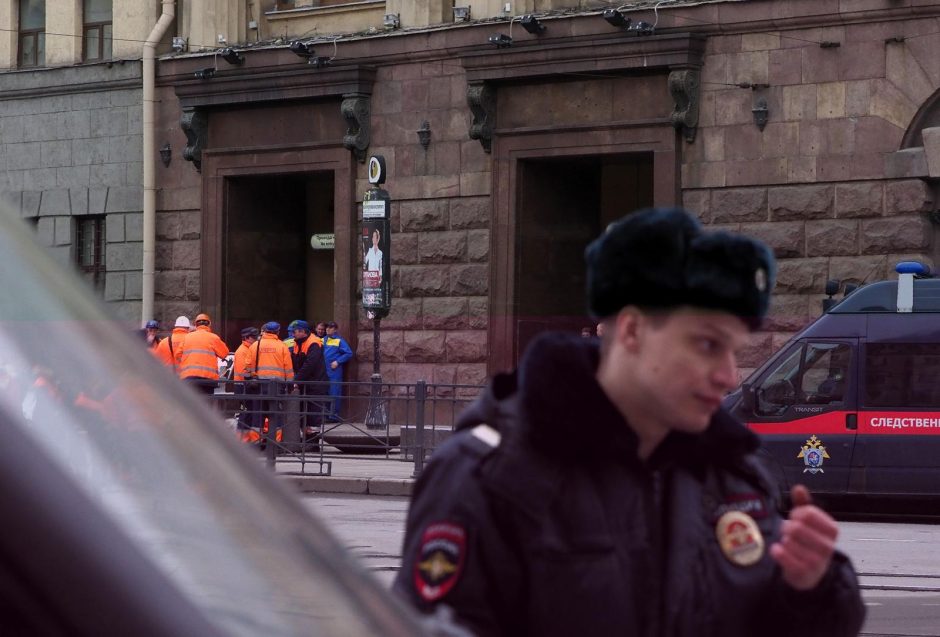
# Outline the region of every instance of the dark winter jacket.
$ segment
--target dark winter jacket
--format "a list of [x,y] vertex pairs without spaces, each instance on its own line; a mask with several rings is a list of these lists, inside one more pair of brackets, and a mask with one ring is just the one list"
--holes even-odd
[[[554,335],[538,339],[527,353],[518,374],[496,376],[487,391],[461,419],[459,432],[437,451],[416,486],[408,518],[402,566],[395,589],[424,612],[441,603],[454,607],[458,620],[480,635],[596,635],[694,637],[838,637],[858,634],[865,614],[853,569],[845,556],[836,553],[829,571],[815,591],[798,592],[787,585],[767,549],[778,538],[781,519],[775,500],[776,490],[754,455],[759,439],[723,411],[715,415],[707,431],[698,435],[672,432],[645,463],[638,458],[636,436],[595,381],[599,349],[590,340]],[[716,538],[716,521],[732,509],[747,512],[757,524],[765,540],[763,556],[752,566],[738,566],[725,557]]]

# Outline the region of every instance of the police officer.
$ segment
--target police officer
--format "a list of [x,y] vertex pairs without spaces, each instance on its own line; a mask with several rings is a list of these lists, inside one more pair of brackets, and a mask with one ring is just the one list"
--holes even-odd
[[778,490],[756,454],[760,440],[721,408],[721,399],[737,383],[737,353],[766,314],[774,275],[774,260],[765,245],[741,236],[703,230],[695,218],[682,209],[646,209],[613,223],[586,251],[589,310],[604,326],[602,339],[584,339],[575,334],[543,334],[529,346],[516,373],[495,376],[485,393],[460,419],[457,433],[437,451],[416,485],[408,517],[402,565],[394,587],[423,612],[447,604],[460,622],[479,635],[597,635],[729,637],[838,637],[858,634],[864,615],[854,570],[846,557],[834,550],[838,525],[812,502],[804,486],[793,488],[793,508],[785,519],[778,511]]

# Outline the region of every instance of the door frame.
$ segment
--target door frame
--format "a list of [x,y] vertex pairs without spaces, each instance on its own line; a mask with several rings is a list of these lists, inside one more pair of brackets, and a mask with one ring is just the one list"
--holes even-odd
[[334,231],[336,238],[334,252],[334,278],[333,319],[343,327],[347,341],[356,343],[358,330],[358,313],[356,307],[354,270],[356,250],[357,209],[355,195],[355,160],[348,150],[333,143],[305,143],[259,149],[211,149],[203,151],[201,260],[200,297],[203,310],[223,320],[222,309],[224,282],[224,226],[226,199],[226,179],[232,177],[261,177],[279,174],[299,175],[307,173],[332,171],[334,178]]
[[488,340],[489,344],[488,373],[492,374],[515,367],[516,334],[515,327],[517,310],[515,301],[517,209],[521,184],[519,163],[527,160],[587,156],[602,156],[647,153],[653,155],[653,205],[662,206],[676,205],[681,200],[679,175],[680,138],[669,117],[613,128],[597,125],[536,132],[529,129],[523,132],[495,130],[492,147],[491,248]]

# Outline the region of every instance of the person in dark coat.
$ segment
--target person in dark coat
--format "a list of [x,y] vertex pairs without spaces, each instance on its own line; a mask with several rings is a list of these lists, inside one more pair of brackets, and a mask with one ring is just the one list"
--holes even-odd
[[295,381],[302,383],[301,388],[301,394],[310,398],[306,400],[303,410],[305,414],[304,419],[304,436],[307,441],[318,438],[323,421],[329,413],[331,401],[329,394],[329,380],[326,363],[322,347],[318,346],[310,346],[306,351],[295,374]]
[[483,395],[461,416],[456,434],[437,451],[416,484],[408,516],[401,568],[393,588],[424,613],[450,607],[457,621],[477,635],[617,635],[651,637],[847,637],[860,631],[865,613],[851,561],[835,549],[838,524],[813,502],[805,486],[794,487],[790,515],[782,515],[779,491],[757,454],[759,439],[721,408],[722,397],[737,384],[737,354],[765,316],[775,274],[773,257],[763,244],[741,236],[705,231],[689,213],[680,209],[649,209],[632,213],[613,225],[586,250],[589,309],[604,327],[602,339],[585,339],[573,334],[543,334],[532,342],[515,372],[494,377]]

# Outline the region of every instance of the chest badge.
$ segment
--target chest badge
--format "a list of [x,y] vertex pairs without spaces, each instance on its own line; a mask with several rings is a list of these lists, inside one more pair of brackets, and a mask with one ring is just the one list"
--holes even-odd
[[466,531],[462,526],[449,522],[437,522],[428,526],[423,533],[413,575],[415,588],[423,600],[430,602],[436,601],[446,595],[458,581],[463,570],[466,553]]
[[803,473],[808,472],[812,474],[820,473],[824,473],[822,466],[824,459],[830,459],[825,446],[822,443],[814,434],[806,442],[797,458],[803,458],[805,466]]
[[764,554],[765,544],[763,536],[755,520],[747,514],[740,511],[728,511],[721,516],[716,525],[716,535],[723,554],[733,564],[744,567],[753,565],[759,561]]

